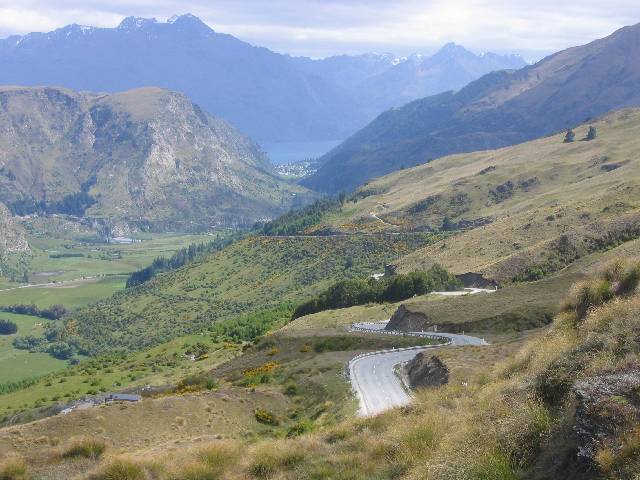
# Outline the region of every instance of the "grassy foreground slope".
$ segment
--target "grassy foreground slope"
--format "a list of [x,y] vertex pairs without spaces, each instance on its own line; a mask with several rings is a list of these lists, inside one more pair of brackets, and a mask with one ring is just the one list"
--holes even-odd
[[478,272],[500,281],[509,281],[515,278],[536,279],[554,272],[582,256],[638,236],[640,221],[640,177],[636,152],[640,149],[640,110],[631,109],[613,113],[595,124],[599,135],[592,141],[578,141],[586,136],[587,126],[577,128],[575,143],[563,143],[563,135],[557,135],[508,148],[447,157],[375,180],[360,188],[354,195],[356,202],[347,204],[341,214],[326,219],[332,228],[342,231],[383,231],[448,230],[456,235],[421,249],[398,262],[399,271],[423,269],[436,261],[455,273]]
[[96,352],[115,348],[138,349],[160,343],[176,336],[206,330],[216,321],[302,299],[306,295],[317,293],[338,279],[368,276],[383,270],[386,264],[432,241],[432,235],[390,235],[384,236],[316,237],[254,237],[238,242],[198,262],[160,276],[138,287],[117,294],[109,300],[84,309],[76,313],[77,333],[91,344],[91,348]]
[[[154,458],[108,458],[91,479],[138,478],[318,479],[323,478],[358,479],[484,479],[501,480],[534,479],[635,479],[639,468],[640,434],[638,428],[639,408],[636,389],[640,379],[638,335],[640,331],[640,298],[636,290],[640,276],[640,266],[616,263],[596,278],[576,285],[562,312],[544,334],[531,340],[514,356],[490,372],[482,369],[469,381],[421,391],[412,406],[394,410],[376,417],[354,420],[298,438],[255,443],[216,442]],[[136,473],[126,477],[119,472]]]

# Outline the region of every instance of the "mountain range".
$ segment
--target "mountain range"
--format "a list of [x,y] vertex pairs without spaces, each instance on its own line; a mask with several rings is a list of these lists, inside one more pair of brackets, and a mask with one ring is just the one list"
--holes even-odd
[[155,230],[202,230],[221,224],[248,224],[281,213],[305,198],[303,189],[282,180],[275,174],[268,159],[259,146],[223,121],[208,114],[182,94],[153,87],[112,94],[80,93],[62,88],[40,87],[0,87],[0,200],[16,214],[61,213]]
[[550,56],[535,64],[516,71],[502,71],[489,73],[457,92],[448,92],[414,101],[402,107],[387,111],[321,159],[323,164],[316,174],[303,181],[306,186],[331,193],[354,188],[370,179],[402,168],[424,163],[444,155],[504,147],[558,132],[613,110],[640,104],[640,25],[623,28],[607,37],[582,46],[568,49]]
[[215,32],[197,17],[186,14],[161,23],[153,19],[128,17],[117,28],[98,28],[72,25],[47,33],[32,33],[0,40],[0,85],[59,86],[81,91],[118,92],[152,85],[182,92],[207,111],[226,120],[256,140],[266,142],[343,139],[363,126],[383,110],[423,96],[458,88],[490,71],[524,66],[524,61],[517,56],[476,55],[457,46],[448,45],[432,57],[397,58],[388,54],[370,54],[358,56],[339,56],[320,60],[284,55],[246,43],[232,36]]

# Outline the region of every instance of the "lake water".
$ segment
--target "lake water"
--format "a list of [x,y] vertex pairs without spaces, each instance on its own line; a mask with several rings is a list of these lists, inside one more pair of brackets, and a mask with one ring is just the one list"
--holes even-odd
[[277,165],[290,163],[312,159],[317,159],[341,143],[341,140],[336,140],[332,141],[293,142],[273,143],[265,143],[261,144],[262,148],[268,155],[273,165]]

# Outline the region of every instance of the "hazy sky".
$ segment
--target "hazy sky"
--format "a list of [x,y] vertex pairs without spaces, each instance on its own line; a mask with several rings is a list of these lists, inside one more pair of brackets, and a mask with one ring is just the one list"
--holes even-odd
[[47,31],[72,23],[109,27],[115,26],[127,15],[154,17],[162,22],[175,13],[194,13],[217,31],[230,33],[246,41],[281,52],[318,57],[335,54],[380,51],[402,54],[417,52],[429,53],[446,42],[454,41],[477,51],[518,52],[532,59],[547,53],[605,36],[620,27],[640,22],[640,0],[578,0],[567,2],[547,0],[186,0],[181,2],[164,0],[0,0],[0,37],[37,31]]

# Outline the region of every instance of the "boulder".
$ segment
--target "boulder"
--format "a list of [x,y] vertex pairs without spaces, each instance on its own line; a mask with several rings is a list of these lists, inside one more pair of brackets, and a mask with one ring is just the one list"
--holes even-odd
[[424,352],[420,352],[410,361],[406,365],[406,373],[409,381],[409,385],[414,389],[424,387],[437,387],[447,384],[449,380],[449,371],[447,367],[438,357],[434,356],[428,357]]
[[578,456],[581,460],[591,463],[595,462],[597,452],[605,447],[616,453],[622,446],[621,438],[640,424],[640,365],[621,372],[594,376],[582,380],[576,383],[573,388],[577,403],[576,408],[574,429],[578,450]]

